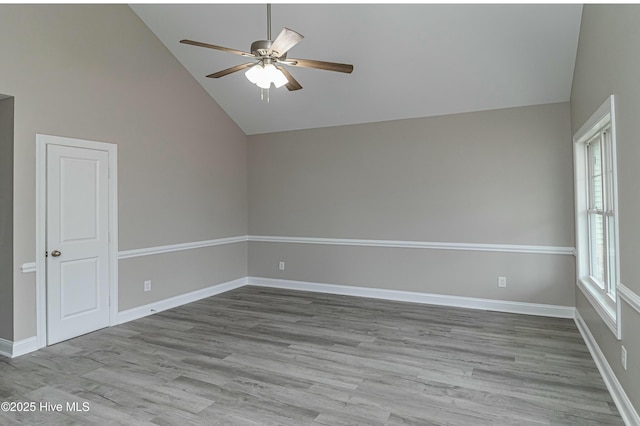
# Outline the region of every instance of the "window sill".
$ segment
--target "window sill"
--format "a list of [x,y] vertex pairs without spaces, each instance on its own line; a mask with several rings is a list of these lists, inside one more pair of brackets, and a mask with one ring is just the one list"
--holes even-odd
[[597,285],[587,278],[579,278],[577,282],[578,287],[589,301],[604,322],[619,341],[621,339],[617,322],[617,312],[616,303],[607,296]]

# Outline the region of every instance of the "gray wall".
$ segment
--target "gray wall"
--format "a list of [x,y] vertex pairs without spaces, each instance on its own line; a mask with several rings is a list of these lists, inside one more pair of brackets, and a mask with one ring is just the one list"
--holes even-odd
[[[640,73],[640,5],[584,5],[571,99],[571,112],[572,128],[574,133],[609,96],[614,93],[616,105],[617,156],[619,187],[619,209],[621,282],[637,294],[640,294],[640,263],[637,258],[640,251],[640,193],[637,186],[640,181],[640,145],[638,138],[640,131],[640,85],[637,80]],[[623,301],[622,314],[622,341],[617,341],[609,331],[598,331],[606,328],[585,299],[579,294],[577,308],[588,324],[609,362],[636,408],[640,412],[640,345],[640,314]],[[628,371],[623,371],[620,361],[620,347],[622,343],[628,348]]]
[[[13,173],[13,150],[14,102],[13,98],[0,100],[0,337],[9,341],[13,340],[13,313],[12,309],[13,293]],[[0,94],[0,99],[4,97]]]
[[[561,103],[436,117],[249,136],[249,231],[251,235],[471,243],[513,244],[574,247],[571,132],[568,103]],[[574,260],[572,256],[407,249],[348,247],[252,242],[249,249],[249,274],[254,276],[372,287],[574,306]],[[508,287],[498,291],[496,281],[498,275],[507,275]],[[278,271],[279,260],[286,261],[286,271]]]
[[[35,335],[35,275],[20,273],[20,264],[35,261],[35,134],[42,133],[118,144],[119,200],[119,250],[125,250],[243,235],[247,233],[246,160],[246,136],[177,61],[127,5],[0,5],[0,39],[11,42],[1,43],[0,91],[15,96],[14,261],[12,267],[14,278],[14,340],[20,340]],[[137,306],[228,280],[246,276],[246,243],[213,248],[204,252],[196,250],[122,260],[119,279],[120,310]],[[155,279],[151,293],[143,293],[143,280],[155,277],[167,270],[180,271],[179,279]],[[232,256],[239,260],[231,262],[222,261]]]

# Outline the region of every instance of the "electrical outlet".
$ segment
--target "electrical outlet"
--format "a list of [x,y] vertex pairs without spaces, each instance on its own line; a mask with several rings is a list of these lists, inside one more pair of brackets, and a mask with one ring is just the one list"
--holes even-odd
[[499,276],[498,279],[498,287],[502,288],[506,288],[507,286],[507,282],[506,277],[502,276]]
[[152,291],[151,290],[151,280],[148,280],[144,281],[144,292]]
[[627,351],[625,347],[623,346],[621,346],[621,362],[624,369],[627,370]]
[[283,271],[284,269],[285,271],[285,263],[284,261],[280,261],[279,264],[279,270]]

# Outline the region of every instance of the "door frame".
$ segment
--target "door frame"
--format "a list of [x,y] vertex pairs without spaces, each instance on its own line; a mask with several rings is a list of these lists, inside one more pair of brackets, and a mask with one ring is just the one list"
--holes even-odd
[[117,325],[118,303],[118,243],[117,148],[116,144],[56,136],[41,134],[36,134],[36,272],[36,334],[38,349],[47,346],[47,317],[46,313],[47,301],[46,247],[47,199],[47,175],[46,171],[47,161],[47,146],[51,144],[72,147],[106,151],[109,157],[109,176],[108,180],[109,196],[108,216],[109,242],[109,326]]

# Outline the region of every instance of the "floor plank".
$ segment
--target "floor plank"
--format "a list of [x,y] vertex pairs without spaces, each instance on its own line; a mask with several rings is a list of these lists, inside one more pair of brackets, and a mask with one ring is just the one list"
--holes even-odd
[[[0,412],[0,424],[17,425],[34,424],[213,425],[618,425],[624,424],[573,321],[569,320],[256,287],[249,286],[115,327],[85,335],[12,360],[0,359],[0,400],[63,403],[64,412]],[[88,403],[89,411],[66,410],[66,403]]]

